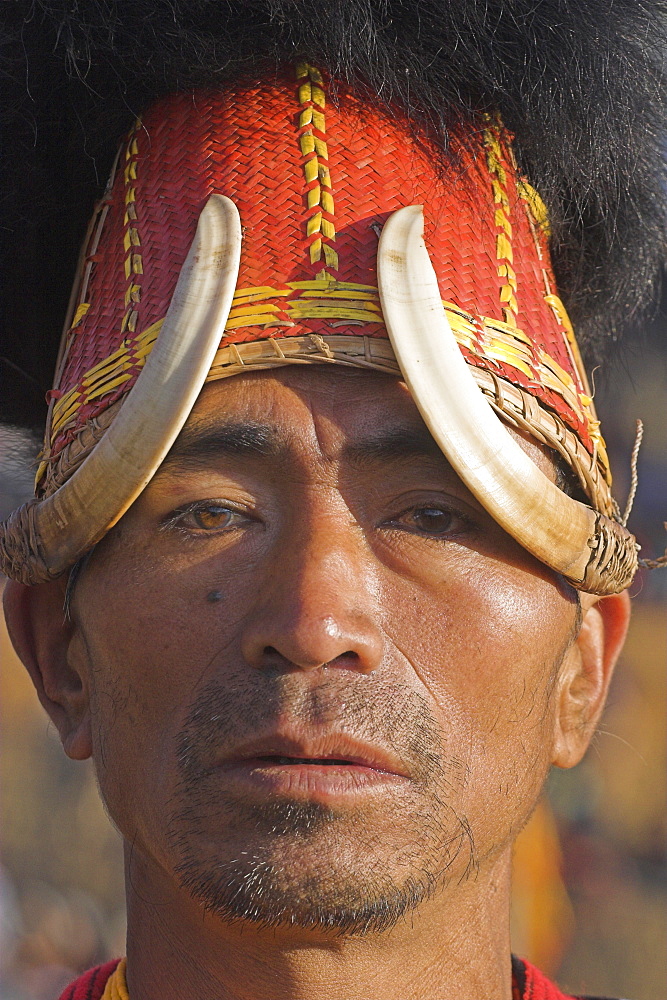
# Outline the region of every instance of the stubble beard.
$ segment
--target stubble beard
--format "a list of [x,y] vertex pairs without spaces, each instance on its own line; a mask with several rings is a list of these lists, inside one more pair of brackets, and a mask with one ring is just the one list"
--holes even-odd
[[[261,927],[316,928],[348,936],[382,932],[390,929],[453,877],[462,880],[477,870],[473,836],[466,817],[458,814],[449,802],[466,777],[458,760],[447,765],[442,760],[443,735],[423,698],[405,685],[371,695],[360,686],[342,691],[339,681],[328,680],[309,693],[295,697],[289,677],[276,679],[272,694],[248,687],[241,691],[213,683],[201,692],[189,713],[177,745],[179,781],[166,828],[178,882],[210,912],[227,921],[245,921]],[[221,788],[220,775],[210,761],[212,748],[244,738],[276,714],[276,705],[290,704],[290,717],[321,721],[335,718],[336,727],[394,750],[410,767],[411,781],[396,799],[400,813],[390,813],[388,794],[364,807],[335,809],[313,802],[300,802],[276,796],[264,804],[252,803]]]

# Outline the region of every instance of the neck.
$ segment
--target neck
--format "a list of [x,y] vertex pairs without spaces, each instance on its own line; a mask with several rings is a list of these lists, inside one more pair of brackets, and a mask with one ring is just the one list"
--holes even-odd
[[134,852],[127,874],[128,910],[128,984],[130,1000],[195,1000],[206,995],[212,1000],[334,1000],[436,1000],[445,996],[450,1000],[468,1000],[472,996],[492,996],[498,1000],[508,1000],[512,997],[509,931],[509,852],[480,870],[475,878],[442,890],[391,930],[380,934],[349,937],[293,928],[267,929],[244,923],[227,923],[214,916],[169,881],[163,872]]

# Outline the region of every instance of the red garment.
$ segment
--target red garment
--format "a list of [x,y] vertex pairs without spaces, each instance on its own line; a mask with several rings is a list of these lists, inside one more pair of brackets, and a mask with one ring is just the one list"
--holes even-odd
[[60,1000],[100,1000],[107,982],[120,960],[116,959],[87,971],[65,989],[61,995]]
[[[575,997],[564,994],[537,969],[524,960],[513,958],[512,962],[513,984],[513,1000],[595,1000],[595,998]],[[67,987],[59,1000],[100,1000],[108,979],[118,964],[117,959],[88,971]]]
[[588,996],[579,995],[575,997],[569,994],[564,994],[540,972],[537,968],[526,961],[512,956],[512,965],[513,1000],[611,1000],[611,998],[596,998]]

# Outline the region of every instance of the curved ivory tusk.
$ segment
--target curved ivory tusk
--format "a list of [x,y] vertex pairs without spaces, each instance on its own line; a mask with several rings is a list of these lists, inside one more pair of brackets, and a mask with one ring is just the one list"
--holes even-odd
[[204,384],[225,329],[237,281],[241,248],[241,226],[238,211],[231,199],[213,193],[201,213],[195,236],[183,265],[163,326],[138,378],[109,429],[77,471],[53,495],[34,506],[34,524],[44,562],[52,576],[59,575],[85,553],[118,521],[154,475],[185,423]]
[[423,237],[423,216],[421,206],[410,206],[393,213],[383,228],[378,249],[378,284],[385,322],[399,366],[427,427],[458,475],[483,506],[508,533],[540,561],[578,584],[584,580],[596,534],[597,517],[594,511],[564,493],[544,475],[509,433],[481,394],[457,344],[442,305],[436,277]]

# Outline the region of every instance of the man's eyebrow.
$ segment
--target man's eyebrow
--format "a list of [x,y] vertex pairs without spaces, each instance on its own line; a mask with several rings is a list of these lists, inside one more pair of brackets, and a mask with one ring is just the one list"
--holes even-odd
[[190,471],[210,465],[212,460],[217,456],[275,457],[284,450],[284,445],[275,429],[270,426],[258,423],[244,421],[222,424],[217,422],[213,425],[201,424],[186,428],[182,431],[163,462],[160,471],[167,469],[171,472]]
[[[217,420],[214,424],[202,423],[183,429],[158,471],[167,471],[171,474],[196,470],[210,466],[217,456],[234,457],[280,457],[289,445],[274,427],[257,422],[241,421],[220,424]],[[377,432],[345,445],[343,449],[343,458],[356,465],[364,465],[370,462],[392,462],[418,457],[434,458],[446,465],[447,461],[426,428],[409,428],[402,427]]]
[[383,431],[346,445],[344,449],[344,455],[350,462],[362,464],[375,461],[382,462],[418,457],[436,458],[446,464],[446,459],[426,428],[398,428],[394,430]]

